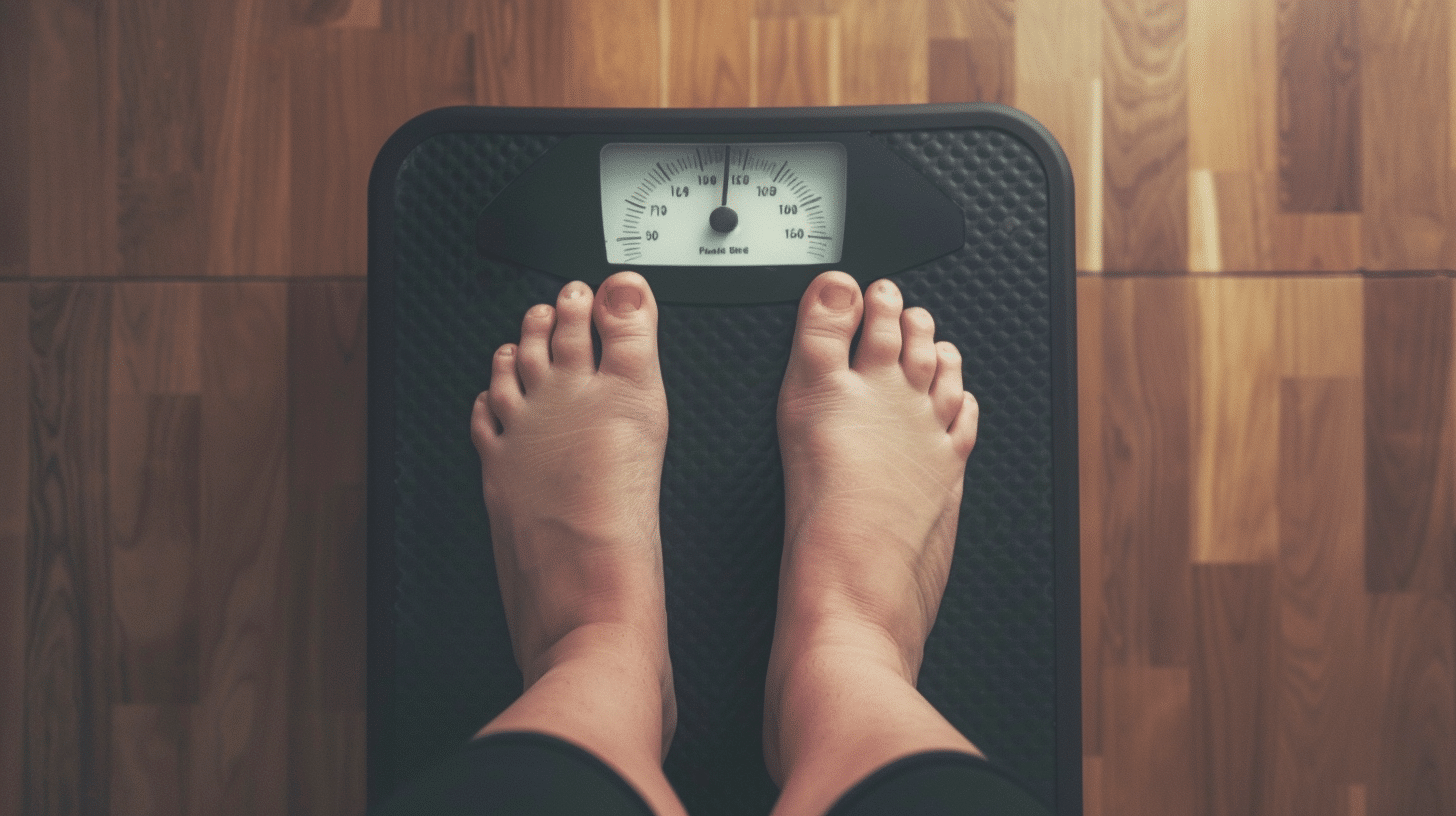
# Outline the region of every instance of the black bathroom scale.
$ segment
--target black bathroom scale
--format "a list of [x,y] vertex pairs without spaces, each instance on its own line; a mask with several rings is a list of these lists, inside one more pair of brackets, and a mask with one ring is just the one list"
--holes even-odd
[[767,814],[777,794],[760,753],[763,688],[774,621],[785,506],[774,414],[800,295],[818,272],[840,268],[864,285],[887,276],[901,288],[907,306],[923,305],[964,356],[964,381],[982,406],[979,439],[969,461],[951,576],[919,677],[920,690],[957,728],[1062,814],[1081,814],[1081,722],[1072,179],[1065,157],[1045,128],[1018,111],[994,104],[850,108],[703,110],[440,109],[410,120],[384,145],[371,175],[369,209],[368,757],[372,801],[463,743],[521,692],[499,596],[476,455],[467,434],[472,402],[488,386],[493,350],[518,338],[522,314],[574,278],[596,285],[617,270],[634,269],[648,279],[660,304],[659,344],[670,417],[661,507],[670,642],[680,721],[664,770],[692,814]]

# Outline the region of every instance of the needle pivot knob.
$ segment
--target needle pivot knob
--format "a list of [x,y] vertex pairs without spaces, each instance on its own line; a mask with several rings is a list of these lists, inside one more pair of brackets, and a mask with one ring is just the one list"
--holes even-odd
[[735,229],[738,224],[738,215],[733,209],[726,206],[719,206],[712,211],[709,217],[709,223],[712,229],[719,233],[726,234]]

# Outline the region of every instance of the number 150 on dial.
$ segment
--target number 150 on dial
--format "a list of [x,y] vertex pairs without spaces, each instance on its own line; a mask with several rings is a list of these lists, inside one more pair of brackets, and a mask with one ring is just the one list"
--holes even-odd
[[600,155],[602,206],[607,259],[612,264],[680,266],[763,266],[835,263],[841,260],[845,203],[846,156],[843,144],[828,142],[718,144],[615,143],[604,146]]

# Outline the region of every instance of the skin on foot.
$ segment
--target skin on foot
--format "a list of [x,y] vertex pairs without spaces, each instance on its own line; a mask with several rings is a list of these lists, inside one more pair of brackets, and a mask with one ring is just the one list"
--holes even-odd
[[[503,345],[494,356],[489,390],[475,400],[470,433],[478,451],[500,585],[515,655],[528,689],[567,656],[603,651],[638,653],[661,678],[664,751],[676,722],[667,649],[659,511],[660,484],[667,433],[667,411],[657,352],[657,306],[648,285],[637,273],[621,271],[604,282],[596,295],[579,281],[564,286],[554,307],[543,303],[529,310],[523,320],[520,343]],[[601,340],[600,365],[593,360],[593,326]]]
[[[815,279],[801,302],[793,347],[778,405],[779,438],[786,482],[786,536],[780,576],[779,609],[767,688],[765,751],[770,770],[782,784],[786,760],[779,703],[794,676],[834,676],[824,663],[848,655],[870,659],[913,689],[920,665],[924,642],[935,619],[949,573],[967,458],[975,442],[979,412],[975,399],[962,388],[961,356],[952,344],[934,341],[934,321],[923,308],[904,309],[900,290],[887,280],[876,281],[862,296],[856,281],[842,272],[827,272]],[[857,329],[862,333],[853,361],[848,350]]]

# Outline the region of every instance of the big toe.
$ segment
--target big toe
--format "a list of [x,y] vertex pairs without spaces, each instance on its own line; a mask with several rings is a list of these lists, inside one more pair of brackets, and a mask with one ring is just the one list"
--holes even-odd
[[658,372],[657,329],[657,305],[646,280],[636,272],[624,271],[610,276],[601,286],[596,299],[594,320],[602,342],[602,354],[599,370],[605,373],[636,379]]
[[848,368],[850,344],[859,325],[863,307],[863,300],[857,282],[845,272],[830,271],[821,274],[812,281],[801,300],[793,340],[788,369],[789,379],[812,379],[832,371]]

